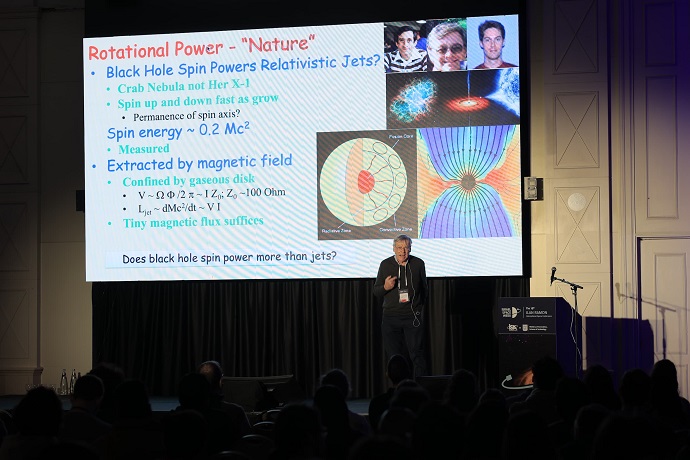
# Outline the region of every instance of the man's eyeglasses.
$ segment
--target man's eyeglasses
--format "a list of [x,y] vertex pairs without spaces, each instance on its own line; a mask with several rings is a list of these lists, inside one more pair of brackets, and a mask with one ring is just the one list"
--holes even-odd
[[456,44],[449,47],[447,46],[441,46],[435,49],[435,52],[439,54],[446,54],[450,49],[451,53],[456,54],[460,53],[465,50],[465,46],[461,44]]

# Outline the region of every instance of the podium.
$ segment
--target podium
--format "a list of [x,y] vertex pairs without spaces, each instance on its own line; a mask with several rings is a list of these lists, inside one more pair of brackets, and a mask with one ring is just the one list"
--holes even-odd
[[546,356],[550,356],[558,361],[563,369],[565,375],[572,377],[581,377],[582,361],[582,318],[562,297],[506,297],[498,299],[495,323],[498,341],[498,377],[504,390],[521,390],[532,385],[531,367],[534,362]]

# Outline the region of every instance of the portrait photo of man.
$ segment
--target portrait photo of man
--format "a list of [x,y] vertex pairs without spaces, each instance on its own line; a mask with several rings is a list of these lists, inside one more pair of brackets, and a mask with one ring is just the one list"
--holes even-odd
[[394,42],[396,49],[384,55],[384,66],[386,73],[401,72],[414,72],[427,70],[428,60],[427,51],[416,48],[417,43],[418,31],[411,26],[405,25],[397,28],[394,32]]

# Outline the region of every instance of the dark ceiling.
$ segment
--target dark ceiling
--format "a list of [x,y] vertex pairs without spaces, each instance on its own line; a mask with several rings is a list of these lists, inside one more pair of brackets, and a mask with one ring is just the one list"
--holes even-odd
[[270,0],[87,0],[86,5],[86,36],[134,35],[143,34],[262,28],[306,25],[369,22],[454,17],[453,11],[461,11],[465,15],[476,15],[491,14],[497,11],[506,11],[506,7],[518,12],[520,4],[527,0],[495,0],[491,2],[484,0],[470,2],[431,0],[424,3],[421,9],[419,1],[404,0],[382,3],[372,1],[356,0],[329,2],[321,0],[282,1]]

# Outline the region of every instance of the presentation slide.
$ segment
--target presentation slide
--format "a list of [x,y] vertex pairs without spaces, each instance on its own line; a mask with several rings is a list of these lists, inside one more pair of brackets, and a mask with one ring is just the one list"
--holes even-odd
[[[413,239],[412,254],[425,259],[428,277],[523,275],[518,15],[501,16],[153,35],[86,38],[84,44],[86,281],[246,279],[374,278],[381,260],[393,255],[393,238],[404,233]],[[505,57],[498,68],[483,64],[500,62],[502,52]],[[482,42],[478,32],[488,23]]]

